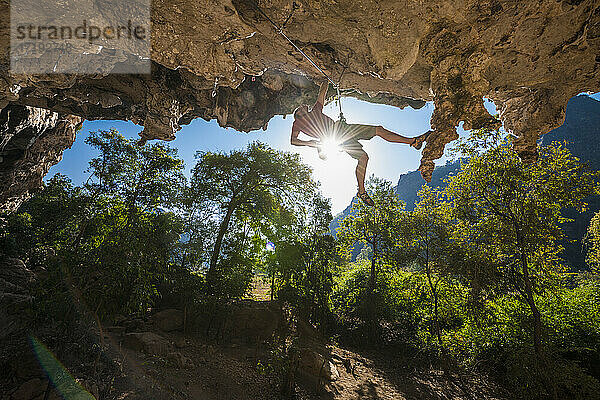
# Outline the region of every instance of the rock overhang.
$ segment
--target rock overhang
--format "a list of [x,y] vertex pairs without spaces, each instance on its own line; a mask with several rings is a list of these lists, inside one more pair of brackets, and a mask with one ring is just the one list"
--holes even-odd
[[[517,136],[515,145],[524,158],[533,159],[536,155],[536,142],[539,136],[562,124],[567,100],[581,91],[599,91],[600,1],[414,1],[325,1],[309,0],[297,2],[274,0],[261,0],[256,3],[276,22],[285,24],[285,32],[344,89],[344,93],[364,100],[397,106],[419,108],[428,100],[436,104],[431,123],[434,133],[423,150],[420,170],[426,178],[431,176],[435,159],[442,156],[445,145],[457,137],[456,127],[463,120],[465,130],[499,124],[484,108],[483,97],[493,100],[506,129]],[[74,118],[128,120],[144,126],[142,138],[172,140],[181,127],[196,118],[216,119],[220,125],[243,131],[264,128],[272,117],[292,112],[298,105],[314,101],[321,76],[303,57],[280,37],[260,14],[251,0],[197,2],[157,0],[152,3],[151,73],[144,75],[103,74],[95,75],[12,75],[9,68],[8,2],[1,2],[0,44],[5,50],[0,57],[0,106],[33,108],[50,111],[49,117],[64,121]],[[3,132],[2,145],[11,132]],[[111,62],[109,56],[101,62]]]

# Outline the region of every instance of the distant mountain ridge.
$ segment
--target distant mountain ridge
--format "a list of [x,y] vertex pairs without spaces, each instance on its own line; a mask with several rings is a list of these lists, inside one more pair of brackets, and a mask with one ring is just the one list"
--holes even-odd
[[[543,145],[547,145],[553,142],[565,142],[571,153],[583,161],[588,163],[594,169],[600,169],[600,102],[586,95],[580,95],[571,98],[567,105],[565,121],[561,126],[545,134],[539,142]],[[582,267],[585,263],[581,240],[594,214],[600,210],[600,197],[588,199],[588,211],[581,214],[570,211],[565,212],[566,217],[575,219],[574,223],[565,224],[565,232],[570,239],[575,240],[575,243],[564,243],[565,251],[564,256],[572,266]],[[418,199],[417,193],[425,183],[418,170],[400,175],[395,190],[399,198],[406,203],[406,209],[413,210]],[[456,162],[436,167],[430,185],[432,187],[445,187],[444,180],[451,175],[457,173],[460,169],[460,163]],[[354,198],[349,206],[334,218],[330,226],[331,233],[335,234],[341,220],[350,214],[352,205],[356,198]]]
[[[419,200],[418,193],[422,186],[426,184],[419,171],[413,171],[400,176],[397,184],[395,190],[401,200],[406,203],[406,210],[413,210]],[[450,176],[456,173],[460,170],[460,162],[447,163],[443,166],[436,167],[433,173],[432,179],[428,186],[434,188],[446,186],[444,180]]]
[[600,102],[586,95],[580,95],[571,98],[567,106],[565,121],[561,126],[549,132],[541,138],[541,145],[547,145],[554,141],[566,141],[568,147],[572,154],[584,161],[589,162],[591,167],[595,169],[600,169]]
[[[591,168],[600,170],[600,102],[586,95],[579,95],[571,99],[567,105],[565,121],[562,125],[543,136],[540,141],[542,145],[547,145],[553,142],[565,142],[571,153],[582,161],[588,163]],[[584,213],[578,213],[574,210],[566,210],[562,215],[575,221],[564,224],[563,229],[571,243],[567,242],[563,243],[565,250],[562,255],[575,270],[580,270],[586,268],[582,239],[586,232],[592,217],[600,210],[600,197],[597,196],[587,199],[588,207]]]

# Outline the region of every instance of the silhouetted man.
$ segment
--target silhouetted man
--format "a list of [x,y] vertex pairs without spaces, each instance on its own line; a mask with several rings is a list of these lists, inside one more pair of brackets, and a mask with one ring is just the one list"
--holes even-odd
[[[389,142],[407,144],[419,150],[431,131],[413,138],[408,138],[388,130],[380,126],[376,126],[356,124],[347,124],[342,121],[334,121],[322,112],[328,85],[326,80],[321,86],[317,100],[311,111],[306,104],[299,107],[294,112],[295,120],[292,127],[291,140],[291,145],[316,147],[322,160],[326,158],[322,150],[323,143],[328,140],[335,141],[339,148],[357,160],[356,174],[358,186],[358,196],[366,205],[373,206],[374,202],[367,193],[364,186],[367,165],[369,157],[358,140],[368,140],[376,136],[380,137]],[[317,140],[302,140],[298,138],[300,131]]]

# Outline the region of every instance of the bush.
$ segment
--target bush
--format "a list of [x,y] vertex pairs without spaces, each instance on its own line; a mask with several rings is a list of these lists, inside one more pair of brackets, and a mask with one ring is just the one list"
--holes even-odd
[[574,362],[563,359],[552,354],[542,357],[537,356],[530,347],[521,347],[507,352],[505,360],[505,375],[499,378],[506,388],[510,388],[514,397],[521,399],[561,399],[586,400],[598,398],[599,383],[596,379],[588,375]]
[[[397,271],[385,265],[377,275],[375,299],[375,312],[382,340],[388,344],[405,345],[414,348],[438,350],[433,323],[433,300],[428,288],[425,274],[418,272]],[[364,324],[368,319],[370,310],[368,306],[368,284],[370,264],[365,261],[359,261],[350,265],[337,279],[333,299],[333,309],[348,330],[365,330]],[[467,294],[467,289],[455,282],[440,281],[438,289],[440,296],[440,325],[443,330],[448,331],[459,330],[465,320],[463,316]]]
[[600,363],[600,320],[599,301],[600,291],[597,283],[583,282],[574,289],[561,289],[550,295],[537,298],[543,318],[547,343],[545,353],[541,356],[535,355],[531,346],[531,331],[527,328],[531,322],[531,315],[521,307],[520,302],[513,294],[507,294],[487,303],[485,311],[477,317],[470,316],[462,327],[448,338],[450,352],[466,365],[485,370],[494,375],[520,398],[586,398],[599,389],[598,370]]
[[[401,271],[392,275],[387,288],[385,297],[392,313],[392,318],[401,334],[398,338],[416,348],[426,349],[434,351],[439,350],[439,345],[436,338],[434,323],[433,297],[429,288],[426,275],[421,272],[411,272]],[[440,280],[437,289],[439,297],[439,321],[444,347],[454,331],[461,328],[463,324],[467,294],[466,288],[458,283],[450,280]]]

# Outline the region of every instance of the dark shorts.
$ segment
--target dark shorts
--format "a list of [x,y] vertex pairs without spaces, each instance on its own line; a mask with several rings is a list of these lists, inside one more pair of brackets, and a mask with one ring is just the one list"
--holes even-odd
[[339,147],[353,158],[359,159],[366,154],[358,140],[368,140],[376,136],[377,126],[357,124],[348,124],[336,122],[337,136],[340,143]]

